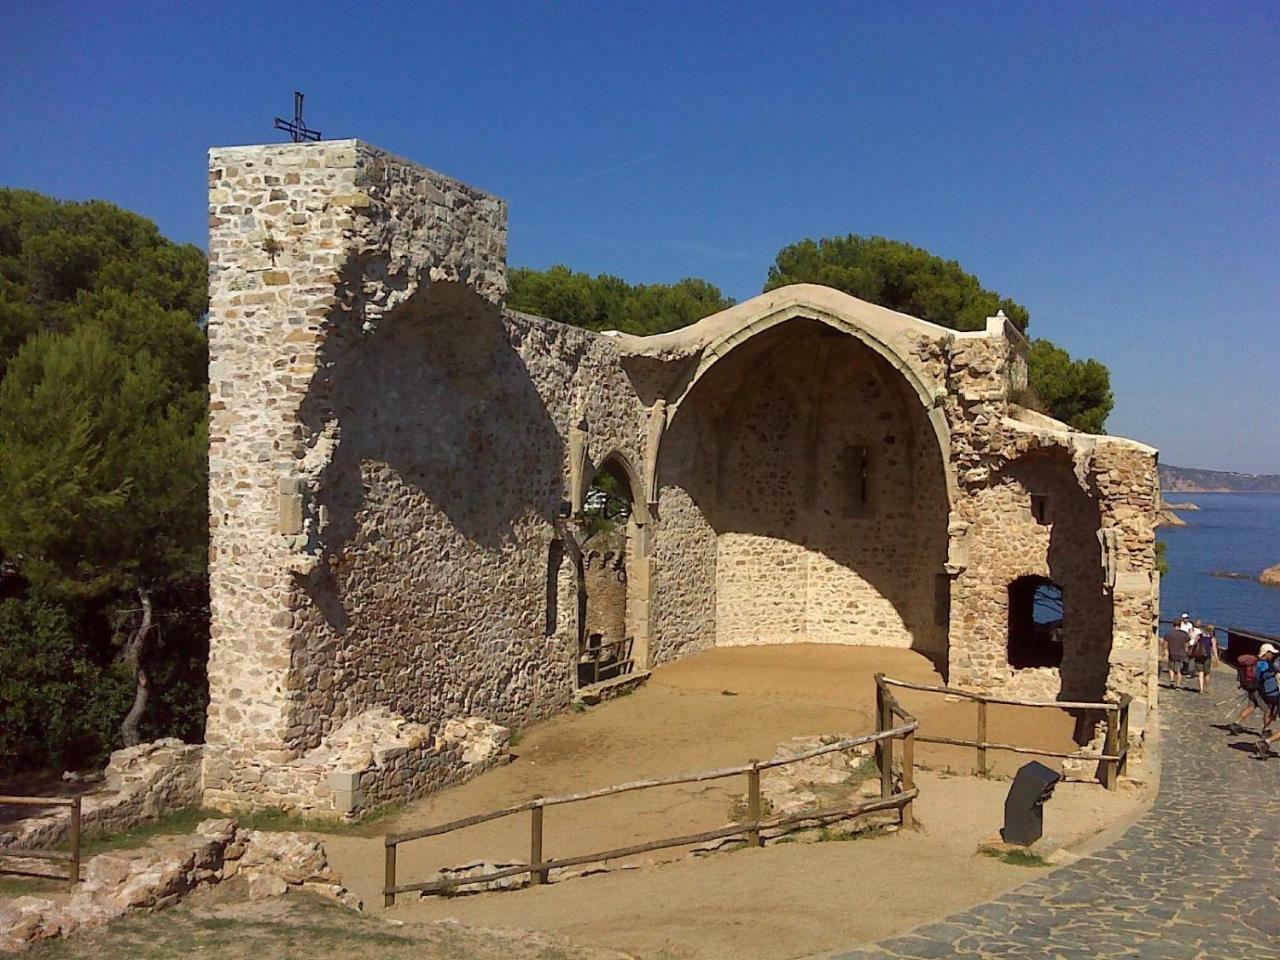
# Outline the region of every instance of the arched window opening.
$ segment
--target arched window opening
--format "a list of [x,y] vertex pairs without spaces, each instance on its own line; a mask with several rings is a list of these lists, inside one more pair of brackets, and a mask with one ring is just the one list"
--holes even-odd
[[850,517],[864,516],[868,511],[870,492],[868,447],[861,445],[849,445],[840,450],[839,465],[844,481],[844,496],[843,515]]
[[584,686],[633,672],[633,637],[628,615],[633,612],[629,603],[629,567],[635,560],[634,526],[631,522],[634,507],[633,492],[626,468],[611,457],[602,464],[584,495],[581,521],[585,626],[580,643],[578,662],[578,685]]
[[1033,575],[1018,578],[1009,585],[1008,664],[1015,668],[1044,667],[1059,667],[1062,662],[1063,650],[1061,636],[1064,619],[1064,600],[1062,587],[1047,578]]

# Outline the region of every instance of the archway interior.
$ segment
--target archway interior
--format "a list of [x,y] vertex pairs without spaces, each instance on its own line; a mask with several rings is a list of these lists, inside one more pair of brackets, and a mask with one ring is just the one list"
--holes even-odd
[[577,680],[580,687],[631,672],[635,661],[636,619],[640,614],[630,585],[637,559],[638,533],[633,515],[635,499],[627,471],[616,457],[608,457],[599,467],[583,498],[580,591],[580,606],[584,617],[579,644]]
[[759,333],[716,362],[692,387],[673,420],[660,471],[667,501],[693,500],[714,537],[714,633],[716,645],[811,642],[908,647],[924,652],[945,667],[947,611],[936,581],[946,559],[948,506],[942,456],[922,403],[898,371],[857,338],[814,319],[796,318]]

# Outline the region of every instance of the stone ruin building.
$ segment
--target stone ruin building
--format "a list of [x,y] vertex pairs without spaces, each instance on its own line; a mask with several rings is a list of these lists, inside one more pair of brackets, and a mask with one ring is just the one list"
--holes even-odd
[[[1014,403],[1027,379],[1027,340],[1000,315],[979,332],[957,332],[815,285],[788,286],[759,296],[675,332],[647,337],[591,332],[505,308],[506,203],[356,140],[215,149],[210,153],[210,484],[212,635],[203,801],[214,806],[281,805],[334,815],[427,791],[481,769],[501,751],[505,730],[563,710],[583,680],[592,637],[621,640],[632,673],[719,645],[809,642],[911,647],[932,659],[951,685],[1008,695],[1079,700],[1129,693],[1142,705],[1155,703],[1157,452],[1125,438],[1083,435]],[[582,513],[594,481],[607,474],[629,504],[606,544],[584,544]],[[1034,609],[1044,600],[1061,600],[1061,623],[1037,622]]]

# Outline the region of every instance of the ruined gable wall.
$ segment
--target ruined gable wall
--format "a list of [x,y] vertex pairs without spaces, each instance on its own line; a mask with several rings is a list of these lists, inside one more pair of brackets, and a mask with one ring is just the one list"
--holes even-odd
[[413,761],[364,772],[366,794],[385,796],[392,775],[419,792],[456,776],[463,765],[439,732],[449,719],[475,714],[518,723],[566,704],[571,691],[575,612],[563,598],[564,570],[549,571],[556,511],[566,494],[565,430],[579,416],[597,424],[595,447],[620,447],[640,461],[643,414],[605,337],[498,310],[504,283],[505,208],[500,201],[352,140],[318,144],[236,148],[211,152],[211,493],[213,626],[205,797],[210,804],[325,802],[327,785],[309,782],[325,770],[326,737],[371,709],[385,708],[435,729]]
[[[1032,454],[1008,465],[984,488],[973,492],[964,510],[972,525],[969,531],[969,567],[955,584],[964,607],[965,642],[954,645],[951,660],[958,683],[1038,699],[1093,700],[1104,695],[1111,638],[1111,603],[1105,592],[1098,537],[1100,518],[1096,500],[1079,484],[1069,452]],[[1009,586],[1017,578],[1033,574],[1048,577],[1063,589],[1062,667],[1011,667],[1008,662]],[[1049,522],[1040,524],[1031,512],[1032,493],[1049,497]]]
[[[1024,371],[1016,335],[956,338],[948,367],[948,389],[943,404],[950,427],[958,494],[952,520],[951,571],[950,683],[1012,695],[1093,699],[1125,693],[1154,704],[1155,668],[1151,639],[1157,606],[1158,578],[1154,570],[1154,528],[1158,498],[1155,452],[1131,441],[1073,433],[1042,416],[1026,415],[1026,424],[1013,419],[1019,411],[1009,403],[1010,388]],[[1007,661],[1008,583],[1027,572],[1050,576],[1064,588],[1068,610],[1063,668],[1010,668]],[[1029,511],[1031,493],[1049,493],[1056,516],[1049,526],[1037,524]]]

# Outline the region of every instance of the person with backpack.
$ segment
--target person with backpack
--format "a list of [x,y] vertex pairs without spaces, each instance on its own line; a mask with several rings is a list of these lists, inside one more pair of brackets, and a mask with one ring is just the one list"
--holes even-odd
[[1192,629],[1189,650],[1189,662],[1192,674],[1196,679],[1199,693],[1203,694],[1208,690],[1210,674],[1214,660],[1218,657],[1216,641],[1216,629],[1211,625],[1204,629],[1198,620]]
[[1247,732],[1244,724],[1254,711],[1261,709],[1263,713],[1264,729],[1267,721],[1266,705],[1258,689],[1257,666],[1260,657],[1251,654],[1238,654],[1234,660],[1238,685],[1243,694],[1244,704],[1236,720],[1227,726],[1228,732],[1238,735]]
[[1257,758],[1265,759],[1272,755],[1270,745],[1280,739],[1280,735],[1272,735],[1268,729],[1280,710],[1280,673],[1277,669],[1277,649],[1273,644],[1265,643],[1260,648],[1256,666],[1258,692],[1263,704],[1263,720],[1261,738],[1256,745]]

